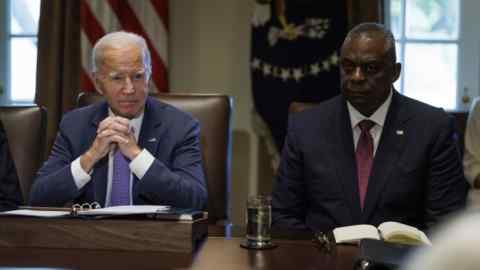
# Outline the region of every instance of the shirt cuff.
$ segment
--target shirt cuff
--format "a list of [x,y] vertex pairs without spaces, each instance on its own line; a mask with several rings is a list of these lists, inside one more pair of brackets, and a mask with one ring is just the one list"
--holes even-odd
[[155,159],[153,155],[146,149],[143,149],[141,153],[130,162],[129,166],[131,171],[141,180],[153,163]]
[[70,166],[74,181],[78,189],[80,189],[84,186],[91,180],[91,176],[86,172],[85,172],[81,166],[80,161],[80,157],[79,157],[73,161]]

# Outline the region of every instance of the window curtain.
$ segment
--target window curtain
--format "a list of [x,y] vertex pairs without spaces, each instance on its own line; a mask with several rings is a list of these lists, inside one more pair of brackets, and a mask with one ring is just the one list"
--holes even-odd
[[347,0],[347,9],[348,15],[349,29],[360,23],[365,22],[371,22],[384,23],[384,5],[383,0]]
[[75,107],[75,103],[79,90],[80,58],[80,8],[79,1],[62,1],[42,0],[41,5],[38,38],[38,47],[37,68],[36,91],[35,101],[38,105],[47,108],[47,131],[46,138],[47,150],[48,154],[55,138],[59,122],[63,114]]

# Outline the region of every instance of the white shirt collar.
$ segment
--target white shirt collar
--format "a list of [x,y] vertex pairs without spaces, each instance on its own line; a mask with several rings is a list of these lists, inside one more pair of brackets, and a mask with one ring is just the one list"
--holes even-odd
[[383,128],[386,117],[389,107],[390,106],[393,93],[393,90],[391,90],[389,95],[383,104],[369,117],[367,117],[362,114],[347,101],[347,107],[349,112],[351,123],[352,129],[353,129],[357,126],[360,121],[367,119],[371,120],[376,123],[375,124],[381,126],[379,127]]

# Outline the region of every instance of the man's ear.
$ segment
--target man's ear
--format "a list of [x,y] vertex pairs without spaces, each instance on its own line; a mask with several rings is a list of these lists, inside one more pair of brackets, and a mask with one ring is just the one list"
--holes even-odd
[[92,77],[96,92],[97,91],[100,95],[104,95],[103,94],[102,85],[103,87],[102,83],[98,77],[97,73],[96,72],[92,72]]
[[399,76],[400,78],[401,70],[401,63],[395,63],[393,69],[393,78],[392,83],[393,83],[398,80]]

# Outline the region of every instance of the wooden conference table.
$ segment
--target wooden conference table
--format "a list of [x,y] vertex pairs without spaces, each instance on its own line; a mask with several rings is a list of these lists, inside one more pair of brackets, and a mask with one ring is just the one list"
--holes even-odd
[[[208,225],[208,236],[198,247],[195,252],[129,251],[119,251],[66,248],[32,248],[4,247],[0,248],[0,269],[111,269],[211,269],[215,270],[244,269],[293,269],[297,270],[308,269],[352,269],[358,250],[356,246],[339,246],[330,253],[322,251],[311,241],[310,236],[296,232],[289,232],[273,233],[274,241],[279,247],[268,250],[248,250],[240,247],[244,234],[242,230],[234,226],[228,227]],[[138,221],[140,227],[142,221]],[[0,235],[0,245],[2,240]]]

